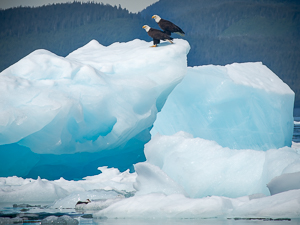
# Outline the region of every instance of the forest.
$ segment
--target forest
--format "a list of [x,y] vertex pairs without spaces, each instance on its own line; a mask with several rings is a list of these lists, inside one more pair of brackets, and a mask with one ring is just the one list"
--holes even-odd
[[[101,4],[92,2],[86,3],[75,2],[47,5],[39,7],[18,7],[4,10],[0,10],[0,72],[36,49],[46,49],[60,56],[66,56],[72,51],[94,39],[106,46],[116,42],[124,42],[138,38],[148,41],[152,40],[141,27],[145,24],[158,29],[159,27],[151,17],[154,14],[159,14],[162,18],[170,20],[182,28],[186,34],[184,38],[191,44],[191,50],[188,56],[188,66],[197,66],[211,64],[224,65],[236,62],[255,62],[260,61],[267,66],[292,88],[296,95],[295,107],[300,107],[300,2],[295,0],[186,0],[161,0],[139,13],[131,13],[120,7]],[[174,33],[173,38],[182,38]]]

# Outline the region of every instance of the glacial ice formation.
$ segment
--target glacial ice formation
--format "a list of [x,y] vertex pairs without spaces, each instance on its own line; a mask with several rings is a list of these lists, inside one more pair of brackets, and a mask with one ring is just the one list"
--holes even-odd
[[216,142],[199,138],[193,138],[189,133],[179,132],[174,135],[170,136],[161,135],[157,134],[145,147],[146,162],[141,162],[135,165],[137,176],[135,187],[138,190],[137,195],[140,193],[144,195],[157,192],[167,194],[182,194],[191,198],[200,198],[214,195],[235,198],[260,193],[268,196],[270,193],[266,185],[275,177],[288,173],[296,173],[288,183],[289,177],[286,177],[285,184],[280,184],[270,183],[271,189],[283,189],[279,186],[286,186],[284,192],[299,187],[299,181],[300,163],[300,153],[299,149],[287,147],[262,151],[248,149],[244,150],[237,150],[220,146]]
[[168,95],[186,74],[187,66],[187,54],[190,48],[188,42],[178,39],[174,45],[168,44],[155,49],[149,47],[149,43],[141,40],[135,40],[125,43],[115,43],[107,47],[103,46],[94,40],[71,53],[65,58],[56,55],[46,50],[36,50],[15,64],[3,71],[0,75],[0,156],[6,163],[0,165],[0,176],[40,177],[51,179],[56,179],[63,177],[70,179],[79,179],[87,175],[97,174],[97,166],[105,166],[116,167],[123,171],[131,167],[133,163],[144,161],[143,147],[150,139],[150,130]]
[[[138,40],[125,43],[116,43],[105,48],[94,40],[63,58],[45,50],[37,50],[4,71],[0,75],[0,157],[2,162],[0,166],[0,202],[13,203],[36,202],[49,202],[51,210],[75,209],[76,201],[90,199],[93,203],[77,207],[81,210],[99,210],[93,213],[93,218],[140,218],[144,219],[189,218],[195,219],[212,217],[217,218],[300,218],[300,190],[297,182],[300,170],[300,146],[291,147],[293,118],[292,114],[294,94],[280,79],[261,63],[246,63],[223,66],[204,66],[187,68],[186,56],[190,47],[186,41],[175,39],[175,44],[162,43],[159,48],[149,48],[151,43]],[[129,169],[134,164],[135,172],[131,173]]]
[[169,96],[162,110],[158,115],[151,132],[153,136],[157,132],[164,135],[171,135],[183,130],[193,135],[193,136],[215,141],[222,146],[234,149],[246,149],[267,150],[273,148],[280,148],[286,146],[291,146],[292,142],[293,128],[293,118],[294,92],[279,78],[273,72],[260,62],[254,63],[236,63],[224,66],[218,66],[210,65],[194,67],[189,67],[187,74],[184,79],[173,91]]

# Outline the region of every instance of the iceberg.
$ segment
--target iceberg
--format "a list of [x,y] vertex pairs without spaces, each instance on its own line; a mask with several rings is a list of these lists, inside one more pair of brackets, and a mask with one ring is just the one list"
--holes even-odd
[[[47,203],[46,207],[30,207],[27,213],[56,212],[66,212],[71,218],[57,214],[44,218],[43,223],[77,223],[78,211],[96,219],[120,219],[151,220],[155,223],[161,219],[201,219],[206,218],[223,219],[300,219],[300,192],[298,179],[300,171],[300,150],[298,145],[292,144],[293,120],[292,115],[294,92],[262,63],[236,63],[224,66],[212,66],[187,67],[187,56],[190,46],[186,40],[175,39],[173,44],[163,43],[157,48],[150,48],[151,43],[139,40],[103,46],[94,40],[63,58],[45,50],[36,50],[0,74],[0,157],[2,161],[0,165],[0,198],[2,204],[22,204],[12,211],[21,211],[21,206],[27,203]],[[3,218],[0,222],[9,223],[20,220],[16,217],[11,219]],[[75,206],[78,201],[88,200],[87,204]],[[7,207],[1,216],[8,212]]]
[[169,96],[162,110],[158,115],[153,128],[150,134],[154,135],[158,132],[164,135],[172,135],[180,131],[184,131],[193,135],[193,136],[215,141],[222,146],[234,149],[246,149],[267,150],[273,148],[280,148],[286,146],[291,146],[292,140],[294,123],[293,114],[294,99],[295,93],[280,78],[264,65],[260,62],[250,63],[235,63],[224,66],[207,65],[205,66],[189,67],[187,74],[184,79],[174,90]]
[[64,57],[58,56],[46,50],[37,50],[33,52],[2,72],[0,78],[0,157],[8,163],[0,165],[0,176],[40,177],[50,179],[57,179],[61,177],[72,179],[79,179],[88,175],[93,175],[97,173],[97,167],[104,166],[116,167],[123,171],[129,168],[133,169],[132,164],[144,160],[143,147],[150,139],[150,130],[156,118],[156,114],[161,110],[169,94],[173,89],[185,76],[187,68],[187,54],[190,47],[187,41],[177,39],[174,45],[168,44],[156,49],[150,48],[148,42],[136,40],[125,43],[115,43],[106,47],[94,40]]

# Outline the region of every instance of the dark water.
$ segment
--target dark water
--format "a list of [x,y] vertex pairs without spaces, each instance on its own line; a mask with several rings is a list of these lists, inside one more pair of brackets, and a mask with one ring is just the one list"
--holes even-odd
[[[32,224],[30,225],[44,224],[43,219],[50,216],[55,216],[59,218],[63,215],[68,215],[72,219],[66,223],[55,223],[60,224],[98,225],[300,225],[300,220],[284,218],[279,220],[258,218],[254,219],[244,218],[230,218],[218,219],[214,218],[204,219],[173,219],[157,220],[153,219],[148,220],[134,219],[98,219],[92,218],[92,212],[87,213],[83,212],[79,212],[74,209],[51,209],[45,204],[18,204],[20,205],[4,204],[6,205],[0,203],[0,224]],[[11,218],[10,220],[4,219],[4,217]]]
[[299,144],[300,140],[300,116],[296,117],[294,117],[294,122],[295,120],[294,125],[294,130],[293,137],[292,141],[294,142],[298,142]]
[[[300,140],[300,108],[294,108],[293,112],[294,118],[294,128],[293,137],[292,141],[294,142],[298,142],[299,144]],[[298,121],[298,125],[297,123]]]

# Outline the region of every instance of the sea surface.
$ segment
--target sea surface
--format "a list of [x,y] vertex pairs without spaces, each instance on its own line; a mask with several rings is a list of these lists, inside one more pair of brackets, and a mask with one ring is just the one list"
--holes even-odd
[[298,142],[299,144],[300,140],[300,116],[298,117],[294,117],[294,130],[293,137],[292,141],[294,142]]
[[[285,218],[281,219],[245,218],[231,218],[219,219],[215,218],[197,219],[172,219],[158,220],[154,219],[150,220],[130,219],[96,219],[92,218],[92,212],[87,213],[78,211],[74,209],[52,209],[48,207],[47,203],[27,204],[16,204],[13,206],[5,204],[5,205],[0,203],[0,224],[29,224],[33,225],[42,224],[62,224],[69,225],[73,224],[84,225],[300,225],[300,219],[291,219]],[[55,216],[59,218],[64,215],[68,215],[71,219],[68,223],[64,222],[58,223],[45,223],[44,219],[50,216]],[[5,221],[4,217],[9,218],[19,218],[10,222]]]

